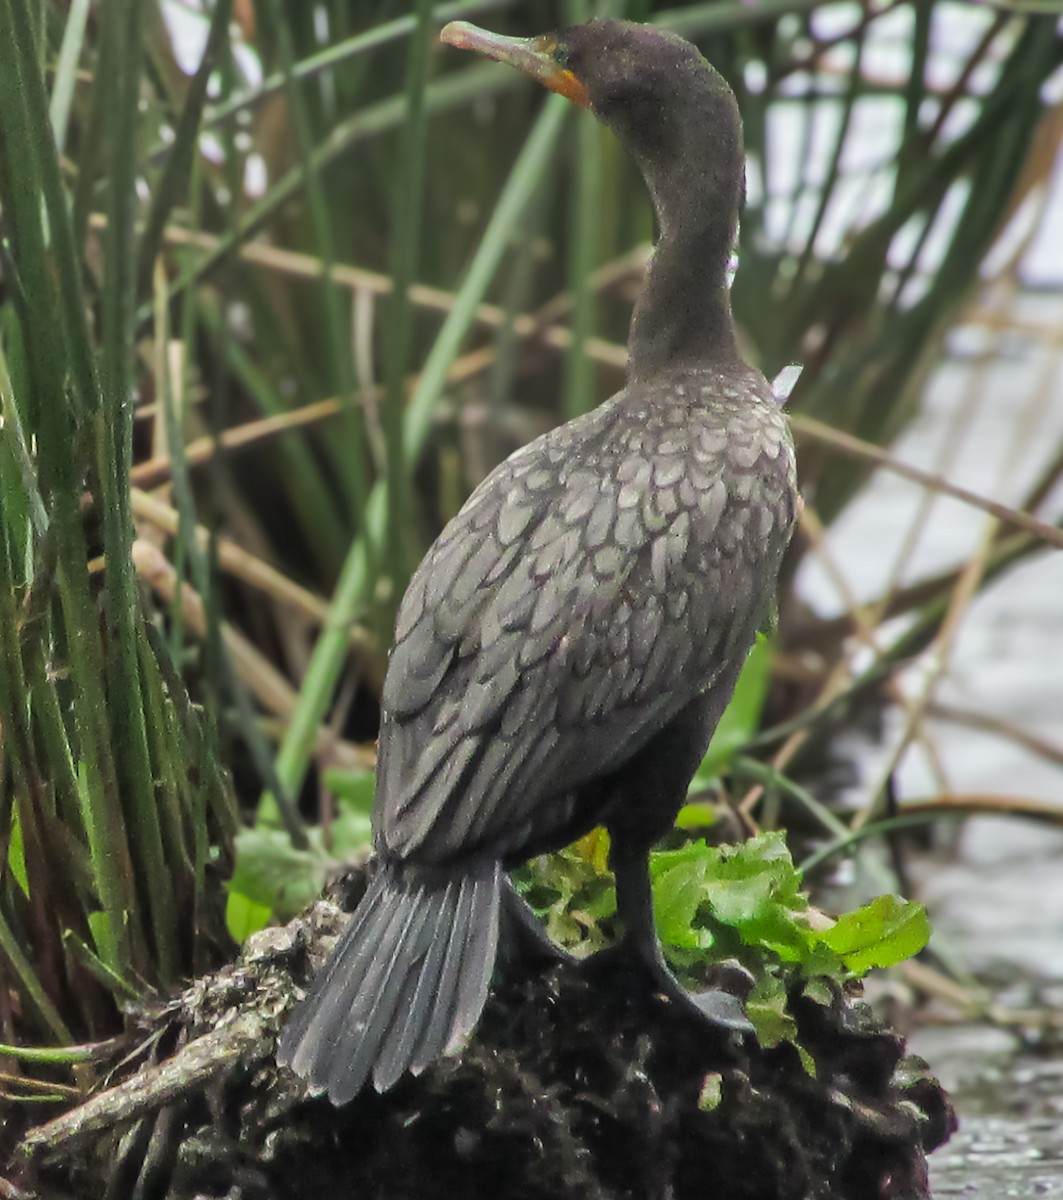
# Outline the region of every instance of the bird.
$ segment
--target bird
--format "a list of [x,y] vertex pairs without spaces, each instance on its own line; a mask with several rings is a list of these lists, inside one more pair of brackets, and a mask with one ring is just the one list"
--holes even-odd
[[382,695],[373,831],[376,871],[336,947],[280,1035],[277,1059],[339,1106],[370,1084],[382,1092],[464,1046],[483,1012],[503,929],[548,949],[551,944],[509,881],[507,870],[605,826],[623,934],[616,948],[659,991],[724,1030],[752,1031],[740,998],[721,990],[687,993],[665,962],[653,921],[649,850],[671,827],[757,633],[770,621],[780,567],[799,509],[793,446],[786,419],[762,374],[739,355],[729,298],[730,270],[745,182],[741,119],[731,88],[689,41],[652,25],[603,18],[531,39],[508,38],[459,21],[442,29],[442,42],[508,63],[593,113],[631,153],[647,185],[657,221],[655,248],[631,321],[626,385],[608,401],[521,447],[487,476],[437,538],[412,576],[399,609]]

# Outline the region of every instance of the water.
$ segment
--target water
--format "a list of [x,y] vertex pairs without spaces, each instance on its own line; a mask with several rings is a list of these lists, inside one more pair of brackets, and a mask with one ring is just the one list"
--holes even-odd
[[1063,1198],[1063,1060],[1017,1052],[1014,1037],[992,1027],[964,1026],[923,1030],[911,1039],[913,1049],[934,1063],[961,1110],[962,1126],[951,1142],[931,1156],[934,1197],[966,1197],[972,1200],[1002,1200],[1006,1197]]
[[[980,312],[950,335],[946,357],[930,372],[919,416],[892,449],[897,457],[984,495],[1016,505],[1063,442],[1063,294],[1025,293],[999,287],[980,299]],[[956,842],[914,864],[920,894],[931,911],[937,944],[979,976],[1000,1003],[1019,1009],[1041,1006],[1063,1011],[1063,830],[1015,819],[979,818],[965,823]],[[986,1200],[1063,1198],[1063,1054],[1036,1053],[1017,1032],[974,1023],[928,1026],[911,1036],[911,1049],[928,1060],[952,1093],[962,1121],[959,1133],[930,1159],[935,1196]],[[1063,553],[1042,551],[980,593],[967,613],[934,696],[943,706],[986,713],[1063,749]],[[804,595],[820,613],[830,614],[881,594],[895,573],[902,584],[965,561],[987,531],[985,514],[942,498],[926,513],[923,490],[883,470],[830,533],[828,545],[846,580],[848,595],[841,595],[826,569],[811,559],[799,582]],[[1063,806],[1063,768],[1014,740],[948,720],[924,720],[925,741],[903,754],[895,778],[902,802],[942,794],[1029,797]],[[1063,173],[1059,169],[1018,271],[1021,280],[1059,288],[1063,272]],[[903,715],[889,714],[884,742],[858,745],[864,788],[879,776],[903,730]],[[920,697],[929,674],[920,663],[900,679],[907,697]],[[1063,495],[1058,488],[1038,515],[1051,522],[1063,514]],[[909,531],[920,526],[909,560],[898,566]],[[902,29],[883,50],[908,49]],[[1031,232],[1018,222],[1002,244]],[[867,147],[882,145],[881,130],[862,139]],[[992,328],[999,315],[1011,328]],[[863,800],[859,784],[851,799]]]
[[[999,1003],[1018,1009],[1045,1007],[1063,1012],[1063,829],[1024,820],[983,817],[965,822],[957,840],[914,862],[919,894],[930,910],[937,943],[983,980]],[[959,1133],[930,1159],[934,1196],[990,1200],[1063,1197],[1063,1056],[1057,1034],[1055,1052],[1036,1053],[1015,1033],[983,1024],[924,1027],[911,1037],[912,1050],[927,1059],[952,1093],[962,1120]],[[1012,336],[985,347],[985,335],[973,326],[957,332],[950,355],[931,373],[922,414],[893,448],[897,458],[934,470],[975,491],[1014,504],[1063,441],[1063,384],[1057,348],[1042,338]],[[935,696],[945,703],[998,717],[1063,748],[1063,553],[1043,551],[993,584],[971,607]],[[1063,769],[1012,740],[938,719],[925,724],[932,751],[917,746],[904,754],[896,776],[901,801],[951,793],[1037,798],[1063,807]],[[868,600],[886,586],[900,547],[919,512],[920,490],[882,471],[830,534],[832,552],[845,571],[853,596]],[[959,562],[973,550],[986,525],[986,516],[949,500],[936,502],[901,579],[907,582]],[[859,746],[864,788],[877,777],[904,725],[900,712],[889,715],[884,743]],[[1020,298],[1016,315],[1041,327],[1063,329],[1063,297],[1029,294]],[[813,562],[800,582],[805,594],[821,613],[844,608],[826,573]],[[927,674],[918,664],[901,679],[908,696],[919,696]],[[1054,521],[1063,511],[1063,495],[1057,494],[1040,515]],[[970,353],[982,348],[992,351],[983,361]]]
[[[955,352],[932,371],[920,414],[892,449],[897,458],[930,471],[940,471],[952,482],[1003,503],[1016,504],[1063,443],[1063,373],[1059,348],[1046,338],[999,336],[992,342],[974,323],[958,330],[950,342]],[[1063,749],[1063,553],[1045,549],[1001,577],[976,599],[963,623],[937,698],[944,704],[997,716]],[[920,511],[924,490],[898,476],[882,470],[831,531],[829,545],[853,595],[860,601],[875,598],[887,585],[911,526],[920,523],[919,540],[899,579],[904,584],[962,563],[977,546],[990,520],[984,513],[946,498],[938,498],[927,516]],[[935,719],[926,726],[949,791],[1031,797],[1063,803],[1063,769],[1007,739]],[[1014,318],[1047,331],[1063,329],[1063,296],[1025,295],[1014,306]],[[903,795],[914,800],[942,790],[921,748],[903,759],[897,781]],[[848,607],[825,570],[813,560],[801,577],[801,588],[818,612],[833,613]],[[1063,492],[1057,489],[1039,514],[1046,521],[1058,520],[1063,511]],[[903,676],[907,694],[918,695],[924,675],[921,666]],[[984,358],[970,352],[980,345],[988,352]]]
[[[911,1049],[928,1060],[952,1093],[963,1123],[951,1142],[931,1157],[931,1173],[936,1197],[961,1196],[979,1200],[1042,1196],[1063,1198],[1063,1063],[1058,1032],[1054,1048],[1038,1054],[1035,1028],[1015,1032],[983,1024],[925,1027],[911,1037]],[[979,821],[965,832],[959,857],[950,862],[927,859],[918,864],[922,893],[930,908],[938,935],[991,987],[998,1002],[1015,1009],[1041,1008],[1063,1012],[1063,830],[1048,830],[1024,823]]]

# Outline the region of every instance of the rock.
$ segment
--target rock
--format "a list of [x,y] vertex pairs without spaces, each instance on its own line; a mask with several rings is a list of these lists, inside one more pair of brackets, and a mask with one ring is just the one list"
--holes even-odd
[[[272,1041],[298,985],[303,987],[342,920],[335,906],[322,902],[305,918],[252,942],[238,963],[198,982],[140,1032],[179,1049],[171,1060],[129,1075],[117,1125],[101,1121],[108,1093],[93,1098],[92,1153],[86,1156],[85,1123],[79,1122],[77,1140],[64,1142],[60,1121],[75,1127],[72,1113],[31,1136],[36,1179],[63,1184],[75,1195],[100,1196],[108,1178],[151,1173],[145,1197],[301,1198],[556,1200],[917,1200],[929,1197],[925,1156],[956,1128],[948,1098],[920,1060],[905,1059],[903,1039],[876,1024],[859,998],[836,989],[828,1005],[799,994],[790,999],[801,1043],[815,1066],[814,1078],[791,1043],[766,1050],[710,1030],[668,1001],[619,982],[609,987],[574,964],[560,964],[539,975],[502,968],[477,1034],[464,1052],[381,1096],[370,1090],[342,1110],[305,1095],[300,1081],[271,1064]],[[200,1053],[187,1093],[173,1090],[174,1062],[229,1026],[244,1029],[243,1041],[207,1072]],[[171,1086],[154,1100],[153,1081],[165,1067]],[[130,1114],[129,1095],[139,1096],[142,1109]],[[248,1018],[262,1035],[247,1037]]]

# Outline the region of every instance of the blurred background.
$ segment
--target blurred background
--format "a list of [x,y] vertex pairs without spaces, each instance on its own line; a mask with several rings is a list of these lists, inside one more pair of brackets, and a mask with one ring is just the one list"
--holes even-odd
[[611,134],[516,73],[438,46],[438,28],[454,17],[524,36],[603,14],[657,22],[695,41],[735,88],[745,122],[749,174],[733,295],[745,353],[789,398],[807,510],[784,572],[778,626],[697,783],[727,831],[786,828],[816,900],[831,912],[886,890],[922,898],[936,930],[928,953],[868,988],[959,1095],[968,1122],[935,1163],[939,1195],[1063,1195],[1060,1016],[1063,993],[1063,556],[1063,43],[1054,4],[774,0],[708,3],[371,3],[367,0],[6,0],[0,18],[0,763],[2,1041],[61,1044],[103,1037],[119,1028],[114,1002],[219,963],[237,939],[308,904],[339,861],[366,853],[378,695],[396,604],[419,557],[482,476],[524,441],[603,400],[623,383],[627,324],[653,239],[652,213],[641,180]]

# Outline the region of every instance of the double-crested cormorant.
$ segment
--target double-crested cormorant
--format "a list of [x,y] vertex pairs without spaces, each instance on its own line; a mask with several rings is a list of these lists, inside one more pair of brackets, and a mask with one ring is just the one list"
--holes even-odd
[[682,38],[649,26],[604,19],[528,41],[501,38],[460,22],[444,29],[442,40],[510,63],[595,113],[633,154],[651,192],[659,229],[656,251],[630,327],[628,385],[596,410],[542,436],[497,466],[443,531],[415,573],[401,605],[383,694],[374,829],[377,872],[329,961],[283,1033],[277,1057],[341,1105],[371,1078],[379,1091],[462,1045],[481,1015],[495,960],[502,912],[528,937],[530,916],[506,881],[505,868],[570,842],[600,823],[608,828],[626,951],[660,989],[725,1028],[750,1029],[739,1000],[719,990],[688,997],[665,965],[654,928],[648,867],[649,847],[670,828],[773,596],[798,504],[788,426],[761,374],[739,358],[729,303],[728,270],[745,183],[741,126],[734,95],[716,71]]

